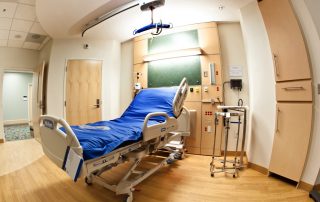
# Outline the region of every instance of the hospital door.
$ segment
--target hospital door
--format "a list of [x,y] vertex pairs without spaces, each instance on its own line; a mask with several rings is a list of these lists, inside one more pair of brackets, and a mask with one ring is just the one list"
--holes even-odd
[[102,61],[94,60],[68,60],[66,70],[66,94],[65,105],[66,119],[70,125],[77,125],[100,121],[101,119],[101,71]]

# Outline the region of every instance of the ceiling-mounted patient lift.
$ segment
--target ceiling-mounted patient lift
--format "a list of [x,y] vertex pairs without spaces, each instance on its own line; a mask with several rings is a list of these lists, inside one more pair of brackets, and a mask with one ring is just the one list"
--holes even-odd
[[133,1],[120,7],[109,12],[91,21],[84,26],[82,30],[82,36],[84,36],[84,33],[88,30],[106,20],[123,12],[130,9],[140,5],[140,9],[143,11],[151,11],[151,22],[150,24],[138,29],[134,30],[133,34],[135,35],[136,34],[141,33],[148,30],[155,29],[157,31],[150,33],[154,35],[159,35],[162,31],[163,28],[172,28],[172,24],[164,24],[160,21],[161,22],[155,23],[153,21],[153,10],[159,7],[164,5],[165,1],[166,0],[141,0],[139,1]]
[[140,1],[143,3],[140,3],[140,9],[143,11],[151,11],[151,22],[150,24],[138,29],[134,30],[133,35],[138,34],[151,29],[156,29],[156,32],[153,32],[150,34],[155,35],[159,35],[162,31],[163,28],[172,28],[172,24],[163,24],[161,20],[159,23],[154,23],[153,16],[153,12],[156,8],[164,5],[165,1],[166,0],[150,0],[148,1]]

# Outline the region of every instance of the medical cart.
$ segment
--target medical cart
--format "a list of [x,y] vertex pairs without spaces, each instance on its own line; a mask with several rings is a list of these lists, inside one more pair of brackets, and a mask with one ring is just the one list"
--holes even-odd
[[[228,174],[232,174],[234,178],[238,176],[238,172],[243,166],[244,148],[245,144],[246,124],[247,106],[217,106],[218,110],[222,110],[215,112],[214,122],[215,122],[214,140],[212,160],[210,166],[211,177],[214,177],[214,174],[223,172]],[[224,146],[224,153],[223,158],[215,156],[215,148],[217,133],[217,125],[219,120],[218,117],[223,117],[224,127],[224,139],[225,137]],[[235,155],[233,160],[227,160],[227,156],[228,142],[229,136],[230,124],[237,124],[237,133],[236,148]],[[243,123],[241,152],[240,157],[238,157],[238,147],[239,143],[240,131],[241,124]],[[236,121],[230,119],[233,117],[236,118]],[[223,165],[216,165],[217,162]]]

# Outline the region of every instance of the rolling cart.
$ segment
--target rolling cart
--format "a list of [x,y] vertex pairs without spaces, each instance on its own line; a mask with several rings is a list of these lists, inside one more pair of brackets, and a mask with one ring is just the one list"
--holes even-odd
[[[215,112],[215,118],[214,116],[215,125],[214,138],[213,151],[212,160],[210,164],[210,169],[211,177],[214,177],[214,174],[223,172],[228,174],[232,174],[234,178],[238,176],[238,172],[243,166],[244,148],[245,144],[246,124],[247,106],[218,106],[217,108],[222,111]],[[225,132],[224,136],[225,138],[224,152],[223,159],[219,158],[215,156],[215,146],[216,142],[217,130],[218,117],[223,117]],[[237,124],[237,136],[235,156],[234,156],[233,160],[227,160],[227,154],[228,142],[229,136],[230,124]],[[240,157],[238,157],[238,149],[240,134],[240,127],[243,123],[242,139],[241,152]],[[233,117],[237,118],[237,121],[232,121],[231,118]],[[221,165],[217,166],[216,164],[218,161]],[[241,120],[243,116],[243,121]]]

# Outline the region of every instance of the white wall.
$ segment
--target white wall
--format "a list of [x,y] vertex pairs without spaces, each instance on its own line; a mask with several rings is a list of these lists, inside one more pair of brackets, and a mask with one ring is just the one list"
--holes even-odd
[[[120,43],[116,41],[105,40],[81,39],[55,39],[53,41],[50,60],[48,76],[47,101],[47,114],[54,115],[60,117],[64,117],[64,88],[65,68],[66,60],[71,59],[94,59],[103,61],[102,74],[102,117],[104,120],[119,117],[120,97]],[[84,50],[83,46],[84,43],[89,44],[89,48]]]
[[40,51],[38,59],[38,63],[42,63],[44,61],[47,63],[49,63],[50,59],[51,52],[53,40],[52,39],[50,40],[44,45]]
[[272,61],[271,50],[269,44],[268,38],[261,14],[257,2],[255,1],[240,9],[241,17],[241,24],[246,52],[249,78],[250,110],[249,115],[250,119],[248,125],[249,133],[247,141],[247,153],[249,161],[264,167],[268,168],[271,156],[274,132],[275,124],[275,107],[276,103],[275,94],[275,84],[274,71]]
[[123,42],[121,45],[121,61],[120,82],[120,109],[121,113],[124,112],[130,103],[132,99],[133,89],[133,41],[131,40],[129,41]]
[[0,47],[0,139],[4,139],[3,120],[3,105],[2,101],[3,87],[3,76],[4,70],[12,70],[29,71],[33,71],[33,70],[37,64],[39,55],[39,51],[23,49],[15,48]]
[[36,66],[38,59],[39,55],[39,51],[33,50],[24,49],[16,48],[0,47],[0,68],[11,69],[32,69]]
[[[309,148],[309,152],[305,169],[302,177],[302,181],[306,182],[313,185],[315,184],[318,174],[320,166],[320,157],[319,159],[320,150],[320,97],[317,93],[317,86],[320,82],[320,59],[319,55],[320,51],[320,39],[316,27],[311,15],[304,1],[298,0],[292,0],[292,4],[297,16],[304,34],[306,45],[308,49],[312,70],[313,76],[313,82],[315,95],[314,98],[314,108],[313,131],[311,136],[311,140]],[[320,4],[314,1],[313,7],[319,7]]]
[[[230,85],[228,84],[225,85],[225,105],[237,105],[238,99],[243,99],[245,105],[249,105],[249,91],[248,76],[246,58],[242,33],[240,23],[218,23],[218,27],[220,42],[222,60],[223,80],[228,81],[231,79],[243,79],[243,89],[239,92],[240,91],[230,89]],[[237,125],[231,124],[230,135],[228,145],[228,151],[235,151],[236,143]],[[242,77],[229,77],[229,70],[230,66],[238,66],[242,67]],[[242,128],[241,126],[240,135],[240,142],[239,146],[241,145],[242,137]]]
[[318,34],[319,39],[320,37],[320,12],[319,14],[320,6],[320,1],[318,0],[304,0],[313,20],[313,21],[316,26]]

